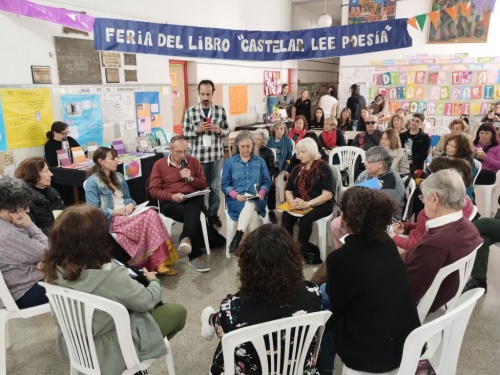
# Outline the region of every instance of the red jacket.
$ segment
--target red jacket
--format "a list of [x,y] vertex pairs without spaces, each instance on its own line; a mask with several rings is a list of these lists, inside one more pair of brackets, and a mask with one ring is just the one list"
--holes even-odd
[[190,170],[193,178],[192,182],[186,183],[180,175],[180,169],[168,163],[168,158],[166,157],[156,162],[151,173],[149,187],[149,192],[152,197],[161,201],[172,201],[172,195],[178,193],[187,194],[206,189],[208,185],[200,164],[196,158],[189,156],[186,158],[187,162],[186,167]]

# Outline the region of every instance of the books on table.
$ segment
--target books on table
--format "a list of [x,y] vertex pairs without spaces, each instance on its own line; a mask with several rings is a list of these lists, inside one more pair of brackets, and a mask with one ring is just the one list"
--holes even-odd
[[87,159],[84,152],[83,148],[80,146],[76,147],[72,147],[71,149],[71,152],[73,157],[73,161],[74,163],[78,163],[85,162]]
[[291,208],[291,204],[287,201],[276,207],[276,209],[280,212],[288,212],[291,216],[301,217],[314,209],[310,207],[309,207],[305,209],[293,209]]
[[66,150],[62,149],[60,150],[56,150],[57,156],[58,161],[59,165],[64,167],[69,165],[71,164],[71,160]]

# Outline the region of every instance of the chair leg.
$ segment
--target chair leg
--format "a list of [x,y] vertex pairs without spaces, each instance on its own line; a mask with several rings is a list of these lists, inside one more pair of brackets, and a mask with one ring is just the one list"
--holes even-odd
[[7,365],[6,361],[7,339],[7,335],[6,333],[8,321],[4,320],[0,321],[0,375],[6,375],[7,373],[6,369]]
[[491,210],[492,194],[492,190],[488,188],[484,189],[483,188],[484,195],[483,200],[484,198],[484,213],[485,217],[491,217],[491,213],[492,209]]
[[200,219],[201,223],[201,227],[202,229],[205,247],[206,250],[208,255],[210,255],[210,246],[208,237],[206,221],[204,216],[203,215]]
[[321,225],[318,223],[318,232],[319,242],[320,256],[323,261],[325,261],[326,251],[326,225]]
[[5,336],[6,348],[10,348],[12,346],[11,333],[11,328],[12,322],[11,320],[7,320],[5,326],[6,330],[5,332]]
[[168,353],[167,354],[165,358],[166,358],[167,372],[168,375],[175,375],[174,363],[173,360],[172,351],[170,345],[168,341],[166,341],[166,345]]

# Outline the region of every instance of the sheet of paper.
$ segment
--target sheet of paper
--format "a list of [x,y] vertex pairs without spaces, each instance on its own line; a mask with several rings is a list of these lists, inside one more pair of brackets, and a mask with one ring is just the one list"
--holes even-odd
[[188,194],[184,194],[183,197],[184,199],[188,199],[192,197],[194,197],[200,195],[204,195],[209,194],[210,190],[211,189],[205,189],[207,190],[198,191]]
[[150,106],[150,111],[152,114],[156,114],[159,113],[159,104],[157,103],[152,103]]
[[137,215],[143,212],[152,207],[147,207],[147,204],[150,202],[148,201],[147,201],[135,206],[134,211],[128,216],[132,217]]

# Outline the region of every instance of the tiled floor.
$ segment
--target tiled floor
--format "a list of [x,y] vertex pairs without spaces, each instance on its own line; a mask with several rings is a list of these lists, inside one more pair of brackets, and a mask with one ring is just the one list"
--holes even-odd
[[[187,265],[187,258],[181,258],[176,265],[179,272],[175,277],[163,277],[161,281],[164,286],[163,301],[183,304],[188,310],[187,326],[171,342],[177,375],[190,375],[207,374],[218,339],[208,342],[202,340],[200,336],[200,312],[207,305],[217,307],[225,294],[237,291],[237,259],[225,259],[223,249],[214,249],[210,257],[211,269],[210,273],[200,274]],[[487,295],[481,298],[472,316],[463,342],[457,374],[462,375],[496,375],[500,373],[500,248],[492,248],[488,276],[489,289]],[[56,351],[55,340],[56,329],[50,316],[48,314],[32,319],[15,321],[13,325],[13,346],[7,351],[7,375],[43,374],[52,375],[69,373],[69,366],[61,363]],[[166,367],[163,361],[156,361],[148,372],[152,375],[166,374]],[[303,270],[307,279],[311,276],[313,266],[305,265]],[[341,374],[342,363],[337,358],[335,375]],[[173,236],[176,241],[179,233],[179,225],[174,225]],[[222,235],[226,230],[221,230]]]

